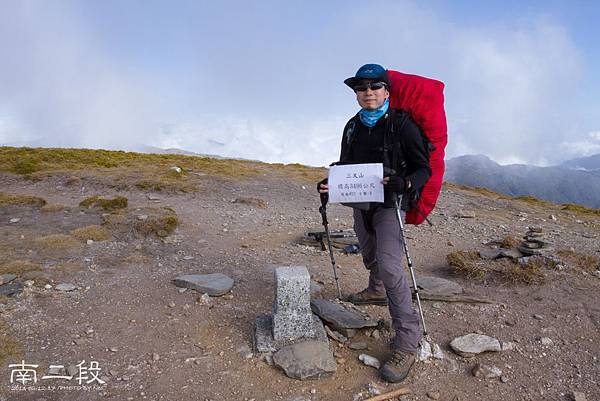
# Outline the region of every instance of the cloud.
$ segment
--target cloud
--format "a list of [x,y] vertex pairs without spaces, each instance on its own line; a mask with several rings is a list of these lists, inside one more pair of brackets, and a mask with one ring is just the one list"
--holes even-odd
[[358,3],[330,4],[316,15],[309,6],[226,2],[207,5],[183,1],[177,9],[150,2],[142,11],[130,4],[15,1],[0,16],[0,48],[5,56],[0,71],[0,143],[34,143],[45,146],[73,146],[130,149],[142,144],[270,161],[326,165],[338,157],[341,132],[346,120],[358,110],[352,92],[341,83],[364,62],[378,62],[393,69],[435,77],[446,82],[446,105],[450,134],[447,155],[451,157],[466,153],[486,154],[498,161],[522,160],[531,163],[548,163],[563,156],[556,143],[581,143],[581,153],[589,139],[575,123],[578,104],[574,97],[582,79],[582,58],[570,35],[559,22],[539,15],[518,21],[484,21],[479,25],[459,25],[415,2],[377,1],[367,10]]
[[600,154],[600,131],[592,131],[587,134],[587,136],[579,140],[569,140],[561,143],[560,145],[566,157],[571,158],[579,157],[584,156],[590,156],[596,154]]

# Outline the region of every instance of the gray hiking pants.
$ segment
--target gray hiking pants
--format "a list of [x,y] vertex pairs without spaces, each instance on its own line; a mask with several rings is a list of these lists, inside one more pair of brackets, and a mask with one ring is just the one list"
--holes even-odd
[[354,228],[358,238],[365,267],[369,270],[369,291],[387,294],[389,311],[392,319],[392,325],[396,333],[392,346],[395,349],[406,352],[415,352],[422,335],[418,313],[412,306],[412,297],[409,285],[409,276],[402,267],[403,249],[399,225],[397,220],[395,208],[377,207],[372,216],[372,227],[375,232],[368,232],[360,210],[354,209]]

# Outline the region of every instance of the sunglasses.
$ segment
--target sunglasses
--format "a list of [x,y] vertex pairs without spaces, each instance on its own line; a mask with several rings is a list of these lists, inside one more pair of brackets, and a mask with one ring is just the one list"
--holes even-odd
[[365,91],[370,88],[373,91],[388,87],[387,86],[384,82],[371,82],[369,83],[356,85],[353,89],[356,92],[361,92]]

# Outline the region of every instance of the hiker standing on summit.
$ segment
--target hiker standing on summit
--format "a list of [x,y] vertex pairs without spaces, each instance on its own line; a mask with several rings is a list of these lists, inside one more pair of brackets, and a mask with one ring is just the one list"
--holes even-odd
[[[371,304],[388,305],[395,333],[389,358],[379,370],[382,378],[390,382],[401,382],[406,378],[416,359],[417,346],[422,336],[418,313],[413,309],[409,278],[402,265],[403,254],[402,241],[395,206],[395,197],[411,192],[423,186],[431,175],[426,145],[418,127],[405,111],[389,108],[390,84],[387,71],[379,64],[366,64],[360,68],[354,76],[343,81],[354,91],[361,109],[346,125],[343,134],[339,164],[384,163],[384,202],[358,206],[353,209],[354,227],[361,248],[364,265],[369,271],[369,280],[367,288],[349,296],[348,300],[357,305]],[[323,199],[327,197],[328,187],[326,178],[317,185]]]

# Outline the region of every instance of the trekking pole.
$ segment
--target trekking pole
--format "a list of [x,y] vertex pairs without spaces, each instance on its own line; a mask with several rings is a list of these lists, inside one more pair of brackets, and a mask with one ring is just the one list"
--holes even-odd
[[394,203],[396,210],[397,219],[399,223],[401,237],[405,254],[407,259],[408,266],[410,273],[416,297],[417,304],[423,328],[423,335],[427,338],[427,331],[425,323],[424,316],[420,300],[416,278],[413,267],[411,258],[409,254],[404,228],[404,225],[401,213],[399,201],[398,200],[399,196],[395,195],[394,198]]
[[335,259],[333,253],[332,245],[328,226],[328,222],[326,212],[327,194],[320,194],[321,200],[321,207],[319,208],[322,218],[322,223],[325,229],[326,239],[327,239],[328,249],[332,265],[334,277],[337,289],[338,299],[341,300],[342,298],[336,266]]

